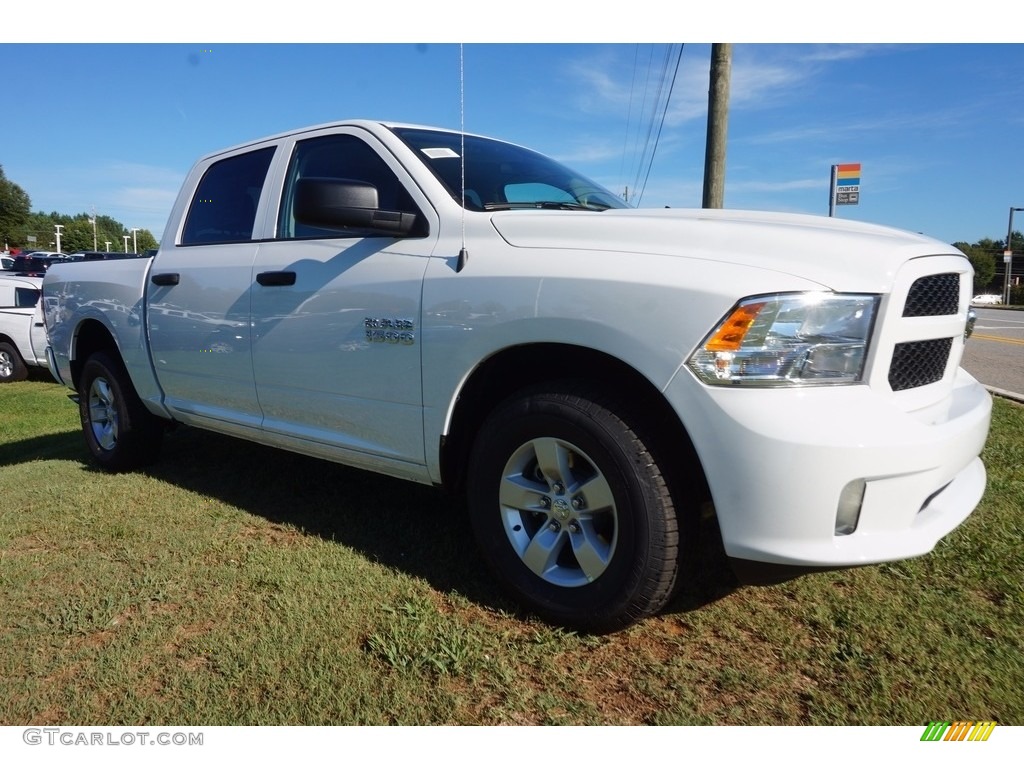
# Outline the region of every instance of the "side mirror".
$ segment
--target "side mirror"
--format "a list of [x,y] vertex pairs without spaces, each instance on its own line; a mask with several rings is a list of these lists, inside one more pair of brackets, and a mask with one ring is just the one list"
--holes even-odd
[[296,220],[303,224],[320,228],[341,230],[351,228],[369,229],[400,236],[410,235],[416,223],[416,214],[406,212],[382,210],[378,207],[378,192],[375,186],[366,182],[344,179],[308,177],[296,181],[294,211]]

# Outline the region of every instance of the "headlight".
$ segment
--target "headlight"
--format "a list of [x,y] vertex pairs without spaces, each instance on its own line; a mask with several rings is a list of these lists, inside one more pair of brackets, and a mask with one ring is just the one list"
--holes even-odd
[[687,360],[687,364],[703,382],[714,385],[780,386],[819,384],[849,384],[861,381],[874,319],[879,301],[879,296],[859,294],[800,293],[752,297],[741,301],[718,325]]

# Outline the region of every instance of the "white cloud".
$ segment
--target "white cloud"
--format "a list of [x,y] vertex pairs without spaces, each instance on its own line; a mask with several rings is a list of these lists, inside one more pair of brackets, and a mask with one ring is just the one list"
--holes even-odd
[[33,210],[55,211],[72,215],[83,212],[109,216],[119,221],[127,227],[137,227],[148,230],[159,240],[185,174],[177,170],[149,165],[118,161],[58,169],[59,184],[47,183],[45,193],[37,200],[33,196]]

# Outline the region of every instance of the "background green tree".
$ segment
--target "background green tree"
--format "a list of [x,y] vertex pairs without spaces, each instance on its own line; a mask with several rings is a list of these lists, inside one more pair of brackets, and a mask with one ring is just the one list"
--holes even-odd
[[982,292],[991,282],[995,274],[996,266],[996,261],[993,248],[982,245],[980,243],[972,245],[962,242],[952,243],[955,247],[963,251],[970,261],[974,269],[974,292]]
[[[1011,239],[1012,249],[1015,253],[1019,253],[1024,250],[1024,234],[1016,230],[1011,233]],[[998,241],[1004,245],[1005,245],[1005,240]]]
[[[6,178],[0,165],[0,237],[7,247],[25,250],[56,250],[56,225],[61,225],[61,252],[66,253],[107,249],[106,242],[110,243],[109,250],[121,252],[125,247],[124,235],[129,235],[128,246],[129,251],[134,247],[130,229],[112,217],[84,212],[71,215],[55,212],[31,211],[31,198],[20,186]],[[159,246],[154,236],[148,229],[140,229],[134,235],[134,246],[141,252]],[[95,238],[93,221],[95,217]]]
[[20,186],[6,178],[2,166],[0,166],[0,238],[8,247],[20,247],[24,242],[19,237],[24,228],[30,213],[31,203],[29,196]]
[[[34,235],[36,239],[34,243],[23,236],[17,245],[42,250],[56,250],[55,225],[62,225],[61,236],[61,252],[66,253],[97,250],[108,250],[106,243],[110,242],[109,251],[124,252],[125,244],[124,235],[128,235],[128,250],[132,251],[133,243],[130,230],[120,222],[108,216],[96,216],[95,242],[91,214],[83,212],[73,215],[61,214],[57,212],[46,213],[39,211],[28,215],[22,230],[25,235]],[[148,229],[140,229],[134,234],[139,252],[157,247],[157,241]]]

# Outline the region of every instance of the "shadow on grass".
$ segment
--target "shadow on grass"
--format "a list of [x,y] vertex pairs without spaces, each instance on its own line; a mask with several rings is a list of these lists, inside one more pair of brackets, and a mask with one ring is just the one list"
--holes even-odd
[[292,526],[306,534],[342,544],[383,565],[424,580],[440,591],[461,594],[476,603],[511,612],[515,607],[502,596],[490,579],[477,552],[462,503],[437,489],[205,431],[181,427],[165,435],[160,461],[145,470],[147,475],[195,493],[206,495],[247,513],[275,523]]
[[10,443],[0,443],[0,466],[10,466],[31,461],[42,460],[85,460],[84,442],[80,431],[73,430],[65,432],[44,435]]
[[28,366],[27,369],[28,373],[27,380],[45,383],[58,383],[46,367],[34,366]]
[[[481,605],[513,614],[523,615],[495,584],[477,552],[464,502],[437,489],[205,431],[180,427],[165,436],[161,460],[145,471],[148,476],[218,500],[247,513],[350,547],[373,561],[424,580],[442,592],[457,593]],[[717,525],[702,533],[695,579],[687,579],[668,612],[684,612],[697,609],[728,594],[735,583],[727,566],[721,560]],[[102,472],[88,461],[80,432],[74,431],[29,439],[0,447],[0,467],[37,459],[81,460],[85,471]]]
[[[372,560],[428,582],[437,590],[461,595],[481,605],[515,614],[520,612],[491,579],[477,549],[463,501],[430,486],[405,481],[208,432],[183,427],[166,436],[162,460],[147,471],[151,476],[212,497],[272,522],[294,526],[305,533],[348,546]],[[707,519],[701,521],[693,579],[686,581],[668,608],[669,613],[696,610],[733,592],[736,582],[725,560],[716,523]]]
[[688,556],[690,563],[687,572],[681,575],[682,582],[676,595],[663,610],[661,614],[683,613],[698,610],[728,596],[738,588],[739,583],[727,561],[717,521],[712,514],[701,518],[696,526],[696,542]]

